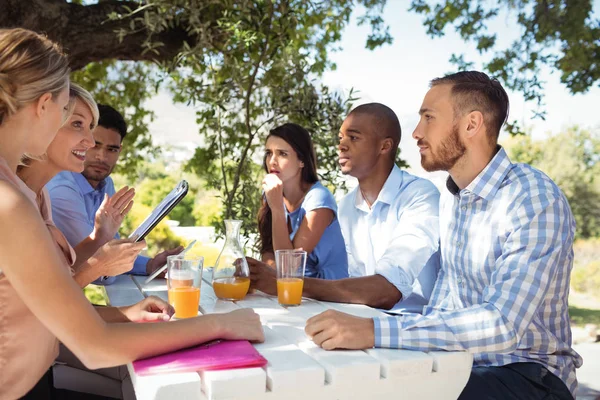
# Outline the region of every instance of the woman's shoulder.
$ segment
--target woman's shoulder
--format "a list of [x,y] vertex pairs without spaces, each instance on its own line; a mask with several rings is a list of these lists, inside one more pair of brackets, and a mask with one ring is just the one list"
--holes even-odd
[[313,209],[321,207],[330,208],[337,208],[336,205],[335,199],[331,192],[323,185],[319,182],[316,182],[309,190],[306,195],[302,207],[306,209]]
[[334,199],[333,195],[330,190],[321,183],[322,182],[316,181],[318,182],[314,183],[307,193],[306,197],[325,197],[329,198]]
[[40,209],[40,212],[44,220],[52,220],[51,203],[50,196],[48,190],[45,186],[40,192],[37,198],[38,205]]
[[32,197],[22,190],[12,182],[4,179],[0,176],[0,197],[2,200],[0,203],[0,213],[3,219],[11,217],[14,218],[20,218],[23,212],[27,212],[31,211],[30,206],[37,206],[35,200],[35,196]]

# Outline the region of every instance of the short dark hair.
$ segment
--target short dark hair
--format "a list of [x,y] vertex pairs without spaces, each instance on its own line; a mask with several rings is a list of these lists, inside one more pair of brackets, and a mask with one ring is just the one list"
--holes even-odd
[[499,134],[502,126],[507,120],[509,111],[509,99],[507,93],[498,80],[478,71],[464,71],[433,79],[430,84],[431,87],[443,84],[448,84],[452,86],[451,93],[454,100],[454,111],[455,117],[460,116],[473,111],[480,111],[484,116],[484,122],[487,132],[489,138],[493,145],[497,143]]
[[98,104],[99,113],[99,117],[98,126],[108,129],[112,129],[118,132],[121,137],[121,143],[126,136],[127,130],[127,125],[121,113],[120,114],[117,110],[110,106],[102,104]]
[[384,138],[391,138],[393,142],[391,154],[391,159],[395,160],[401,137],[401,126],[398,117],[392,109],[383,104],[374,102],[372,103],[362,104],[353,109],[348,115],[359,114],[368,115],[374,120],[377,133]]

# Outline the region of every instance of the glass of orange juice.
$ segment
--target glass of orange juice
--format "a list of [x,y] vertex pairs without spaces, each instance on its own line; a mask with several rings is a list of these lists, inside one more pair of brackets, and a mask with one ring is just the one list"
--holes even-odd
[[275,256],[277,271],[277,286],[278,300],[279,304],[286,306],[296,306],[300,305],[302,297],[304,275],[307,253],[302,250],[275,250]]
[[201,281],[202,281],[203,257],[191,257],[174,255],[167,257],[168,271],[168,280],[167,278],[169,304],[173,306],[175,310],[175,318],[181,319],[195,317],[198,315]]

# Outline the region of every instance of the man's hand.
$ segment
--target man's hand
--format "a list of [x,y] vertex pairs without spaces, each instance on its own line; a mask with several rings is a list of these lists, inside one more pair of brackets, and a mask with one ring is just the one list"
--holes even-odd
[[[155,257],[149,260],[146,266],[146,274],[151,275],[155,271],[165,265],[167,261],[167,257],[173,255],[177,255],[183,251],[183,246],[177,246],[179,247],[169,250],[167,250],[157,254]],[[166,273],[166,269],[165,272],[158,276],[163,279]]]
[[135,195],[135,189],[125,186],[109,198],[106,193],[103,201],[95,215],[95,221],[93,237],[98,240],[103,244],[114,238],[124,218],[132,208],[133,204],[133,199]]
[[150,296],[133,305],[125,307],[120,307],[120,310],[127,319],[133,322],[169,321],[175,312],[174,308],[166,302],[155,296]]
[[263,180],[262,185],[263,191],[270,208],[273,209],[278,209],[283,207],[283,183],[279,177],[275,174],[267,174]]
[[374,347],[374,323],[372,319],[352,316],[338,311],[328,310],[309,319],[305,328],[306,334],[311,337],[314,343],[326,350],[341,349],[365,349]]
[[135,243],[134,239],[113,239],[98,249],[90,259],[89,263],[93,265],[98,265],[98,277],[103,276],[116,276],[122,274],[131,270],[134,262],[139,253],[146,245],[145,241]]
[[250,272],[251,288],[259,290],[267,294],[273,295],[277,295],[277,291],[276,272],[274,268],[264,263],[250,257],[246,257]]

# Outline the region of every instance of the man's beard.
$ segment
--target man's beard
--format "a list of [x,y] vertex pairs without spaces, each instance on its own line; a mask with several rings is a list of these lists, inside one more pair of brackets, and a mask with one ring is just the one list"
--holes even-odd
[[437,151],[434,153],[433,149],[429,146],[430,154],[426,156],[424,155],[421,156],[421,164],[424,169],[429,172],[438,171],[448,171],[453,168],[457,161],[463,156],[466,151],[466,147],[459,137],[458,126],[455,124],[452,128],[450,135],[443,140],[440,144]]
[[109,168],[106,172],[103,172],[99,173],[93,172],[91,168],[84,168],[84,170],[81,174],[89,181],[93,181],[100,182],[107,178],[111,173],[113,169]]

